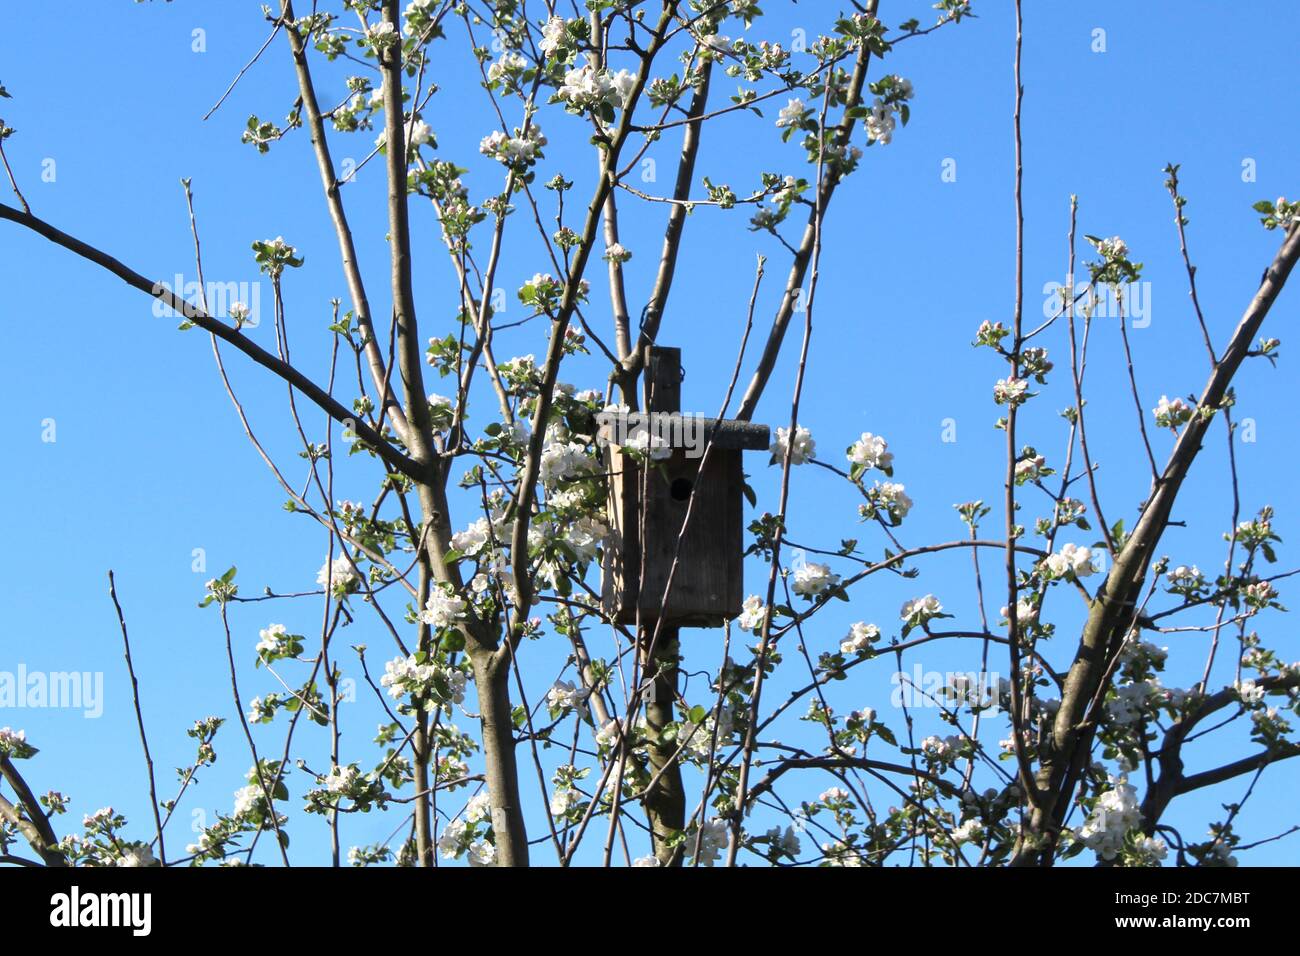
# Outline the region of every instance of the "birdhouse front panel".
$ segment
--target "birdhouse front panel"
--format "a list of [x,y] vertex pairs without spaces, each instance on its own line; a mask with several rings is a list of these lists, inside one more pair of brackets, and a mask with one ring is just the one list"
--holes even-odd
[[[743,598],[743,476],[740,450],[713,447],[700,471],[701,460],[678,447],[669,457],[643,465],[617,445],[607,445],[605,450],[609,471],[609,519],[612,533],[603,568],[603,598],[606,612],[621,624],[653,623],[661,618],[671,626],[716,627],[739,614]],[[689,526],[678,545],[689,502],[691,511]],[[666,604],[664,596],[671,572],[672,580]]]

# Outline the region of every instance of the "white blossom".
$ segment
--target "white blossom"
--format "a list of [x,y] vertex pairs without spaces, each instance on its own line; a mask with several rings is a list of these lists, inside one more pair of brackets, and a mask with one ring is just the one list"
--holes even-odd
[[859,440],[850,447],[847,453],[847,458],[851,464],[859,465],[868,470],[874,468],[887,472],[892,468],[893,454],[887,451],[887,442],[881,437],[865,431]]
[[557,95],[559,99],[566,102],[571,110],[579,112],[605,106],[624,109],[635,85],[636,76],[624,68],[616,73],[605,69],[595,69],[589,64],[567,71]]
[[872,644],[879,640],[881,635],[879,628],[875,625],[862,622],[857,622],[851,625],[848,635],[840,642],[840,649],[842,654],[858,654],[866,652]]
[[116,861],[116,866],[129,868],[158,866],[158,862],[155,857],[150,846],[144,843],[133,843],[123,847],[120,855]]
[[887,104],[880,98],[876,98],[874,104],[866,118],[865,123],[869,141],[887,145],[892,141],[892,137],[895,127],[893,108]]
[[464,600],[441,587],[435,587],[431,591],[425,606],[418,615],[421,621],[436,628],[445,628],[454,626],[457,622],[464,619],[466,604]]
[[792,858],[796,858],[800,852],[801,846],[800,841],[792,826],[788,826],[782,831],[780,827],[775,827],[767,832],[766,837],[770,845],[776,850]]
[[943,609],[941,602],[932,594],[928,594],[921,597],[910,600],[904,603],[900,610],[900,619],[911,626],[920,626],[941,613]]
[[[721,818],[714,818],[703,823],[699,833],[699,840],[698,863],[703,866],[713,866],[717,861],[722,849],[728,845],[729,839],[729,828],[726,820]],[[688,839],[687,846],[694,846],[694,841]]]
[[1076,578],[1088,577],[1097,570],[1092,562],[1092,550],[1085,546],[1078,546],[1072,543],[1066,543],[1059,551],[1049,555],[1039,566],[1051,578],[1064,578],[1072,574]]
[[840,575],[832,573],[828,565],[810,562],[796,568],[793,573],[792,591],[797,595],[808,597],[813,597],[830,587],[834,587],[840,580]]
[[[790,450],[790,460],[792,465],[799,465],[816,458],[815,441],[806,427],[798,426],[795,432],[793,446]],[[790,441],[790,429],[783,427],[778,427],[775,440],[770,447],[771,463],[776,464],[782,463],[785,459],[787,447]]]
[[586,699],[590,692],[586,689],[578,688],[570,681],[557,680],[547,692],[547,701],[551,707],[562,710],[572,708],[582,715],[586,715]]
[[555,16],[549,19],[543,28],[543,34],[539,46],[542,52],[549,56],[563,45],[567,35],[566,22],[563,17]]
[[473,556],[478,554],[490,539],[491,531],[491,525],[488,519],[484,517],[477,520],[463,531],[457,532],[452,535],[451,542],[452,548],[466,556]]
[[758,595],[751,595],[743,602],[741,614],[738,619],[738,625],[742,630],[755,631],[760,629],[767,616],[767,608],[763,605],[762,600]]
[[973,818],[968,820],[952,831],[952,838],[959,844],[981,842],[984,835],[984,827],[980,820]]
[[359,775],[356,767],[346,767],[334,766],[326,776],[323,781],[326,788],[331,794],[344,794],[356,784]]
[[1120,237],[1116,236],[1107,239],[1103,239],[1097,242],[1097,247],[1102,256],[1109,260],[1121,259],[1126,257],[1129,251],[1125,242]]
[[466,822],[472,824],[490,818],[491,810],[490,794],[485,790],[470,798],[466,805],[463,815]]
[[790,98],[786,106],[779,111],[776,123],[777,128],[797,127],[801,122],[806,108],[803,100],[796,98]]
[[994,385],[994,399],[997,404],[1007,404],[1014,405],[1022,403],[1026,397],[1028,383],[1025,379],[1014,378],[1001,379]]
[[1118,854],[1128,833],[1142,824],[1136,790],[1128,782],[1125,776],[1116,777],[1112,776],[1108,779],[1112,787],[1099,796],[1093,809],[1078,832],[1078,838],[1088,847],[1096,852],[1099,859],[1112,861]]
[[485,840],[476,840],[469,845],[467,858],[471,867],[484,867],[493,866],[495,862],[496,852],[495,846]]
[[[1039,609],[1029,601],[1025,599],[1018,599],[1016,605],[1016,619],[1019,625],[1030,625],[1037,624]],[[1002,606],[1000,613],[1003,619],[1009,621],[1009,606]]]
[[345,555],[340,555],[331,562],[327,560],[318,572],[316,579],[317,584],[323,587],[331,587],[335,595],[346,594],[356,590],[359,584],[359,578],[350,559]]
[[1190,406],[1180,398],[1169,399],[1167,396],[1163,395],[1153,411],[1156,423],[1160,427],[1175,428],[1191,420],[1193,412]]
[[410,127],[408,138],[408,145],[413,146],[419,146],[430,142],[433,138],[433,132],[429,124],[421,120],[417,120]]
[[9,755],[20,752],[27,747],[25,730],[13,730],[10,726],[0,728],[0,755]]

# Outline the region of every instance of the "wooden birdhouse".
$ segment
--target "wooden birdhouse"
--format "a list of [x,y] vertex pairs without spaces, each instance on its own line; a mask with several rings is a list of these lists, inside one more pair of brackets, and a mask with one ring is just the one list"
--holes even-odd
[[[645,365],[645,413],[628,412],[603,416],[600,434],[608,479],[608,523],[612,532],[602,567],[602,595],[605,612],[620,624],[652,624],[660,619],[670,627],[717,627],[740,614],[743,598],[743,450],[768,450],[769,428],[740,421],[710,419],[680,414],[681,370],[680,349],[650,346]],[[690,516],[685,535],[681,536],[689,505]],[[663,598],[671,573],[671,584],[666,604]],[[641,451],[641,460],[628,449]]]

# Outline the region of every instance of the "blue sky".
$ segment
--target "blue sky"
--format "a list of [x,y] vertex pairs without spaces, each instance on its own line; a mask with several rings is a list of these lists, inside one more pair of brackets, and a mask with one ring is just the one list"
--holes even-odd
[[[5,290],[0,315],[12,338],[0,365],[10,389],[11,434],[0,484],[11,511],[0,627],[0,669],[103,671],[108,699],[99,720],[60,710],[0,711],[0,725],[22,726],[43,753],[27,766],[36,789],[58,788],[74,798],[71,819],[110,803],[147,832],[142,766],[105,572],[116,569],[164,792],[192,752],[183,728],[208,713],[232,717],[222,632],[214,611],[196,609],[205,579],[237,563],[243,592],[308,590],[325,553],[322,533],[281,509],[283,496],[245,438],[215,373],[207,337],[154,316],[151,300],[49,243],[7,224],[0,231]],[[1027,4],[1024,79],[1027,322],[1042,315],[1043,286],[1064,276],[1069,195],[1080,196],[1079,234],[1123,235],[1149,282],[1150,324],[1130,330],[1143,406],[1200,389],[1208,370],[1190,307],[1162,166],[1179,162],[1201,301],[1217,344],[1225,342],[1278,245],[1249,205],[1295,191],[1299,136],[1288,61],[1273,42],[1295,18],[1289,3],[1251,3],[1248,17],[1207,2]],[[886,436],[915,509],[900,534],[908,545],[962,536],[952,503],[1000,496],[1004,449],[990,390],[1004,366],[969,344],[981,320],[1010,321],[1013,289],[1011,3],[981,2],[978,18],[901,45],[885,67],[914,81],[913,119],[840,190],[827,222],[803,419],[830,462],[864,430]],[[200,120],[269,32],[256,4],[81,2],[28,8],[25,29],[0,34],[0,78],[13,96],[0,115],[19,131],[5,147],[34,213],[153,276],[191,275],[193,257],[180,177],[192,177],[208,278],[256,282],[249,242],[283,234],[308,260],[285,281],[295,362],[319,376],[328,362],[329,299],[347,295],[310,148],[301,130],[263,156],[238,141],[249,113],[280,122],[296,94],[284,38],[279,38],[212,120]],[[783,287],[788,258],[773,238],[745,231],[746,212],[701,209],[689,220],[677,284],[660,340],[683,348],[684,408],[714,413],[730,373],[757,253],[770,257],[756,321],[764,330]],[[1279,370],[1253,360],[1238,378],[1238,416],[1255,420],[1257,442],[1237,444],[1244,518],[1271,502],[1282,538],[1293,536],[1294,383],[1286,348]],[[1133,520],[1147,481],[1114,323],[1096,332],[1090,354],[1092,439],[1107,518]],[[974,590],[966,553],[923,563],[920,581],[879,581],[818,621],[817,649],[831,648],[854,619],[894,627],[902,600],[932,591],[966,624],[974,620]],[[1217,429],[1181,499],[1161,552],[1218,571],[1229,517],[1223,435]],[[801,151],[775,135],[776,100],[760,119],[731,116],[706,137],[697,173],[746,193],[762,170],[798,171]],[[493,128],[459,51],[426,115],[478,197],[497,174],[477,158],[477,141]],[[849,536],[880,545],[857,521],[853,491],[819,468],[797,471],[790,521],[795,540],[832,548]],[[382,170],[373,164],[345,192],[377,315],[383,313],[387,275]],[[296,443],[280,384],[226,349],[232,380],[269,449],[296,464]],[[427,209],[415,212],[417,287],[425,327],[446,334],[456,291]],[[306,635],[318,628],[320,602],[233,609],[246,697],[277,688],[251,666],[258,628],[277,620]],[[1240,829],[1248,842],[1291,826],[1300,762],[1270,770]],[[585,203],[593,165],[577,118],[552,115],[539,182],[563,168]],[[1021,435],[1059,466],[1069,393],[1061,371],[1022,416]],[[630,298],[644,303],[662,230],[662,208],[624,207],[623,243],[633,250]],[[184,808],[226,809],[250,760],[232,721],[195,801]],[[837,708],[875,707],[894,725],[885,663],[835,689]],[[1176,803],[1168,819],[1199,840],[1207,817],[1245,789],[1239,781]],[[792,339],[756,417],[773,425],[786,422],[799,330]],[[1174,652],[1166,685],[1186,686],[1199,676],[1206,637],[1168,635]],[[519,318],[513,289],[545,265],[536,248],[521,242],[504,257],[501,281]],[[754,32],[782,41],[811,17],[810,6],[772,2]],[[372,706],[345,717],[347,756],[371,765]],[[721,652],[719,631],[685,634],[687,660],[713,669]],[[384,839],[399,817],[349,819],[344,845]],[[295,825],[304,862],[326,860],[325,829],[317,818]],[[498,336],[498,356],[543,351],[536,323]],[[746,460],[763,507],[774,508],[777,473],[759,453]],[[976,645],[909,659],[956,672],[978,666]],[[1257,626],[1285,660],[1300,654],[1275,612]],[[1285,291],[1264,330],[1285,340],[1300,293]],[[546,686],[564,651],[532,644],[535,689]],[[1295,838],[1255,850],[1244,863],[1295,863]],[[928,3],[881,1],[885,22],[932,15]],[[669,136],[652,151],[666,192],[678,143]],[[600,387],[604,375],[594,359],[561,375],[582,387]],[[1211,743],[1188,762],[1193,771],[1245,752]],[[322,103],[343,99],[342,70],[318,70]],[[378,667],[382,638],[363,616],[344,643],[370,643]],[[375,133],[336,141],[335,157],[364,157]],[[359,478],[343,497],[369,497],[373,476],[344,466],[339,473]],[[592,313],[607,324],[602,276],[593,275]],[[1064,330],[1043,337],[1064,370]],[[1062,615],[1055,654],[1068,656],[1069,613]],[[762,591],[765,566],[748,568],[748,591]],[[193,29],[206,30],[206,53],[191,52]],[[328,752],[319,734],[302,738],[317,757]],[[193,548],[206,551],[206,573],[191,570]],[[1164,431],[1152,437],[1161,460],[1171,444]],[[42,441],[45,419],[56,421],[57,442]],[[957,441],[942,441],[945,419],[955,422]],[[56,162],[53,183],[40,178],[45,159]],[[271,326],[249,333],[271,349]],[[1093,52],[1095,29],[1105,30],[1105,52]],[[945,160],[955,160],[956,181],[942,180]],[[809,780],[806,797],[834,782]]]

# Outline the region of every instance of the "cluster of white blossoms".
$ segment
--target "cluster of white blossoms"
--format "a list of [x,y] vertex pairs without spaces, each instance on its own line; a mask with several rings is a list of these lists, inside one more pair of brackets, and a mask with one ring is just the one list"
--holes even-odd
[[867,496],[872,507],[878,511],[883,510],[896,522],[901,522],[909,512],[913,504],[912,499],[905,492],[905,487],[902,483],[890,482],[876,482],[872,489],[867,491]]
[[798,857],[801,849],[801,843],[792,826],[788,826],[783,830],[779,827],[771,828],[766,834],[766,839],[774,851],[785,855],[793,859]]
[[892,470],[893,454],[887,451],[887,442],[881,437],[865,431],[859,440],[849,447],[846,454],[849,462],[868,470],[875,468],[888,473]]
[[757,595],[751,595],[745,599],[742,605],[741,613],[737,621],[739,627],[744,630],[757,632],[762,626],[768,614],[768,610],[764,605],[761,598]]
[[359,777],[359,772],[357,768],[352,766],[344,767],[334,766],[326,776],[320,781],[331,794],[345,794],[356,785]]
[[1234,683],[1234,687],[1242,703],[1248,708],[1260,705],[1263,701],[1267,690],[1251,678]]
[[852,624],[847,635],[840,643],[840,651],[844,654],[861,654],[867,652],[873,644],[881,638],[881,632],[876,625],[863,622],[857,622]]
[[425,709],[432,709],[436,701],[460,704],[464,699],[466,684],[465,674],[460,670],[444,667],[432,662],[420,662],[415,654],[406,658],[398,657],[388,662],[380,682],[395,700],[408,695],[426,698]]
[[380,21],[366,27],[365,36],[371,47],[376,51],[398,42],[400,38],[395,25],[386,21]]
[[1169,850],[1164,838],[1141,836],[1134,840],[1134,852],[1139,861],[1146,865],[1156,865],[1165,859]]
[[561,16],[552,16],[543,27],[542,36],[539,47],[543,54],[550,56],[567,46],[568,39],[567,22]]
[[466,604],[464,600],[446,588],[439,586],[434,586],[424,607],[419,614],[419,618],[422,622],[439,629],[453,627],[465,617]]
[[[801,426],[796,426],[793,443],[789,450],[791,465],[799,465],[816,458],[816,444],[809,430]],[[790,428],[778,427],[775,439],[770,447],[771,464],[779,464],[784,462],[788,445],[791,445]]]
[[636,76],[624,68],[616,72],[605,69],[596,69],[589,64],[565,72],[564,81],[557,94],[558,99],[564,102],[569,112],[582,112],[606,106],[617,109],[625,107],[635,85]]
[[983,824],[978,818],[972,818],[967,820],[951,832],[951,836],[957,844],[974,843],[979,843],[983,841],[985,829]]
[[904,603],[900,610],[900,617],[908,626],[915,627],[922,626],[927,622],[942,613],[943,608],[941,602],[932,594],[928,594],[921,597],[912,599]]
[[610,719],[596,733],[594,737],[598,747],[605,748],[611,748],[618,744],[620,737],[621,726],[618,720]]
[[490,791],[484,790],[471,797],[467,803],[462,816],[465,821],[471,824],[490,819],[491,811]]
[[430,143],[433,139],[433,131],[429,124],[422,120],[416,120],[409,125],[406,139],[409,147],[416,147]]
[[607,246],[604,258],[605,261],[617,263],[625,263],[633,257],[633,253],[620,243],[616,242]]
[[844,841],[822,842],[821,848],[825,857],[823,865],[831,867],[854,868],[861,868],[867,865],[867,858],[863,856],[859,849]]
[[115,862],[116,867],[134,868],[139,867],[151,867],[159,865],[159,861],[155,858],[150,846],[142,842],[123,845]]
[[949,765],[959,758],[964,744],[964,738],[959,735],[951,735],[943,737],[932,735],[922,741],[921,750],[929,759],[936,763]]
[[1021,404],[1026,400],[1028,384],[1027,380],[1013,377],[1006,379],[1001,379],[994,385],[994,399],[997,404],[1017,405]]
[[1176,428],[1191,420],[1194,411],[1180,398],[1170,399],[1163,394],[1153,412],[1157,426],[1169,428]]
[[473,831],[462,827],[447,828],[438,841],[439,850],[445,859],[455,859],[466,853],[470,867],[488,867],[494,865],[496,856],[495,845],[483,839],[474,839],[472,835]]
[[507,50],[488,68],[488,79],[493,82],[517,76],[523,73],[528,67],[528,60],[516,50]]
[[734,720],[730,707],[723,706],[716,717],[711,712],[703,723],[684,722],[678,732],[677,739],[678,746],[683,746],[698,756],[707,757],[713,750],[716,731],[716,740],[719,747],[723,746],[731,739],[734,729]]
[[824,805],[829,809],[845,808],[851,799],[850,794],[845,790],[839,787],[830,787],[819,795],[817,799],[818,803]]
[[1032,481],[1041,477],[1042,471],[1046,464],[1046,458],[1040,455],[1023,458],[1016,462],[1015,469],[1015,478],[1017,482]]
[[1149,714],[1153,705],[1169,699],[1169,690],[1164,688],[1159,678],[1154,676],[1147,679],[1118,684],[1113,687],[1113,696],[1106,703],[1106,709],[1109,720],[1114,725],[1124,727],[1132,727]]
[[[558,303],[566,285],[548,273],[537,273],[522,285],[518,293],[519,299],[526,304],[536,305],[541,312]],[[540,377],[540,372],[536,369],[534,356],[528,355],[503,363],[502,371],[508,374],[511,370]],[[578,297],[583,298],[588,294],[591,284],[584,278],[578,284]],[[518,368],[506,369],[506,365],[514,366],[519,363]]]
[[804,100],[797,98],[791,98],[785,107],[780,110],[776,122],[777,128],[784,129],[788,128],[795,129],[800,128],[807,110]]
[[[1037,624],[1039,609],[1031,601],[1024,599],[1018,599],[1016,605],[1016,622],[1022,626]],[[1004,621],[1009,621],[1009,606],[1003,606],[999,611]]]
[[873,85],[872,90],[885,94],[875,98],[872,106],[864,121],[869,143],[890,144],[895,128],[895,112],[903,112],[906,120],[906,102],[913,97],[913,86],[910,81],[898,75],[890,75]]
[[579,561],[585,562],[594,560],[598,549],[609,535],[609,528],[600,520],[586,515],[570,523],[562,535],[563,539]]
[[296,636],[291,634],[283,624],[272,624],[272,626],[262,628],[257,634],[257,656],[266,661],[287,657],[294,657],[303,649]]
[[547,442],[544,446],[539,464],[539,473],[543,485],[550,488],[567,479],[588,475],[597,469],[597,464],[582,444],[570,440],[566,430],[552,426],[547,433]]
[[733,42],[729,37],[716,33],[711,34],[694,34],[695,38],[704,50],[714,53],[721,53],[726,52],[732,48]]
[[235,792],[234,797],[233,814],[236,819],[240,819],[257,810],[265,799],[265,795],[260,784],[253,783],[245,786]]
[[794,569],[792,589],[796,595],[811,598],[836,585],[840,582],[840,576],[832,572],[828,566],[824,564],[808,562]]
[[430,17],[433,13],[436,0],[410,0],[410,2],[404,11],[404,18],[410,23],[418,20],[422,17]]
[[[721,850],[727,846],[729,841],[729,828],[726,820],[721,818],[714,818],[704,821],[699,833],[698,865],[711,867],[718,860]],[[688,849],[693,847],[696,842],[688,837],[687,845]]]
[[1253,207],[1262,212],[1268,211],[1263,221],[1269,230],[1278,228],[1289,229],[1292,224],[1300,220],[1300,202],[1290,201],[1284,196],[1278,196],[1270,209],[1267,200]]
[[1259,609],[1265,607],[1277,597],[1277,592],[1269,581],[1256,581],[1247,585],[1244,591],[1245,600],[1248,607]]
[[356,590],[359,585],[359,577],[354,569],[352,561],[345,555],[340,555],[331,562],[327,560],[319,570],[316,579],[316,583],[321,586],[330,588],[335,596],[345,595]]
[[1072,576],[1076,578],[1086,577],[1096,572],[1090,548],[1067,543],[1058,551],[1047,556],[1039,565],[1040,571],[1049,579],[1060,579]]
[[1205,585],[1205,579],[1203,574],[1196,565],[1190,566],[1180,565],[1167,573],[1167,579],[1172,588],[1185,591],[1196,591]]
[[500,131],[495,131],[482,139],[480,143],[480,153],[515,169],[523,169],[533,164],[539,157],[541,148],[549,141],[538,126],[531,125],[526,129],[516,129],[514,136],[508,136]]
[[92,814],[83,815],[83,827],[89,830],[95,830],[105,826],[110,826],[116,814],[113,808],[111,806],[101,808]]
[[1120,237],[1116,236],[1106,239],[1101,239],[1096,244],[1099,253],[1107,260],[1116,260],[1125,258],[1128,254],[1128,247]]
[[550,800],[550,810],[553,817],[563,817],[580,804],[584,794],[572,787],[567,785],[561,785],[556,788]]
[[1077,834],[1077,838],[1089,848],[1094,850],[1100,859],[1109,861],[1114,859],[1119,853],[1129,832],[1140,826],[1142,820],[1135,788],[1128,783],[1126,776],[1112,776],[1108,779],[1112,787],[1099,796],[1094,807]]
[[884,102],[881,98],[877,97],[870,111],[865,119],[865,123],[869,142],[887,145],[891,142],[895,126],[894,111],[892,107]]
[[558,711],[573,710],[583,717],[587,714],[587,698],[591,691],[587,689],[576,687],[571,681],[557,680],[547,692],[547,700],[550,707]]
[[452,534],[451,541],[452,548],[466,556],[477,556],[491,539],[493,531],[491,522],[485,516],[474,521],[467,529]]
[[672,457],[673,449],[669,440],[661,435],[655,434],[652,430],[644,428],[638,428],[625,440],[624,447],[630,450],[641,453],[653,461],[665,460]]
[[13,759],[28,759],[36,754],[36,749],[27,742],[25,730],[15,730],[8,726],[0,728],[0,756]]

